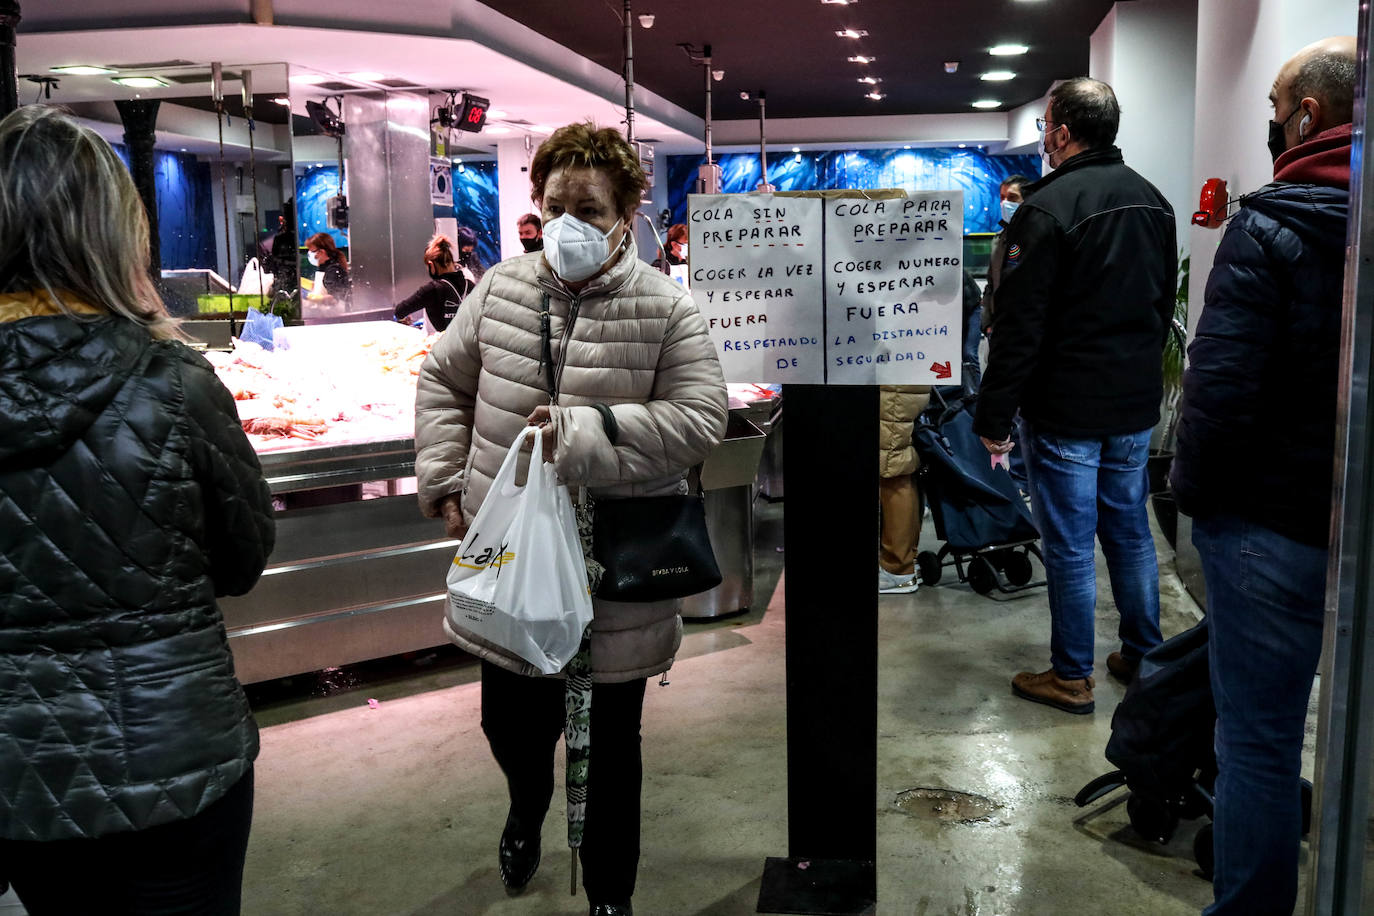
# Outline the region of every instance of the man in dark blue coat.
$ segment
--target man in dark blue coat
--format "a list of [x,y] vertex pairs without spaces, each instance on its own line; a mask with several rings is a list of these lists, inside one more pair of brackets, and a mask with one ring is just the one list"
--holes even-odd
[[1115,143],[1120,109],[1110,85],[1082,77],[1064,82],[1052,91],[1041,127],[1052,173],[1024,189],[1025,199],[1005,231],[1005,253],[995,297],[997,316],[974,427],[992,454],[1010,452],[1012,424],[1018,409],[1033,512],[1044,549],[1052,624],[1050,669],[1018,674],[1011,682],[1016,695],[1072,713],[1093,713],[1096,576],[1094,542],[1100,539],[1120,620],[1121,649],[1107,656],[1107,667],[1119,677],[1129,677],[1142,654],[1160,642],[1157,562],[1148,520],[1146,460],[1162,397],[1161,355],[1174,304],[1177,263],[1173,209],[1155,187],[1126,165]]
[[1218,709],[1214,903],[1206,914],[1291,914],[1296,901],[1301,812],[1299,782],[1305,718],[1321,647],[1331,502],[1356,57],[1355,38],[1333,38],[1311,45],[1283,66],[1273,86],[1269,145],[1275,161],[1275,182],[1244,198],[1219,246],[1189,358],[1172,484],[1181,510],[1194,516],[1194,541],[1201,554],[1207,589],[1212,687]]

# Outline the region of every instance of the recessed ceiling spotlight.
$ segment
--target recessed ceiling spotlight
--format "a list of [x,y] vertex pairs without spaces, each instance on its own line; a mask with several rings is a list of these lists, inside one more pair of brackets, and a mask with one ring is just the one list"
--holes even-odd
[[944,64],[944,69],[947,74],[953,74],[957,72],[959,65],[959,61],[946,61]]
[[132,76],[128,77],[113,77],[112,81],[127,88],[144,89],[158,88],[165,87],[170,84],[159,78],[152,76]]
[[638,20],[642,28],[647,29],[651,29],[653,26],[656,18],[654,14],[639,14]]
[[992,71],[986,72],[981,75],[980,79],[984,81],[1008,81],[1014,79],[1016,75],[1013,71],[999,70],[1001,71]]
[[881,78],[866,76],[858,79],[857,81],[864,84],[873,85],[882,82]]
[[367,82],[374,82],[383,78],[384,74],[373,71],[358,71],[344,74],[351,79]]
[[725,75],[725,69],[713,69],[711,73],[713,80],[718,82],[723,80]]
[[908,144],[909,145],[904,145],[903,148],[905,150],[910,150],[912,147]]
[[113,69],[98,66],[86,65],[74,65],[70,66],[60,66],[50,68],[50,72],[65,75],[103,75],[117,72]]
[[290,78],[290,82],[307,85],[313,85],[325,82],[329,78],[322,74],[310,73],[293,74]]
[[972,102],[972,107],[980,109],[995,109],[1001,106],[1001,102],[997,100],[980,100]]
[[800,152],[800,148],[795,146],[791,148],[791,152],[795,153],[799,153]]
[[847,28],[848,29],[838,30],[834,33],[839,37],[855,39],[869,36],[868,30]]
[[877,91],[873,91],[866,94],[866,98],[873,100],[880,100],[885,98],[885,94]]
[[966,144],[964,143],[960,143],[957,145],[959,149],[964,149],[966,148]]
[[861,55],[847,57],[847,61],[853,63],[868,64],[876,62],[876,57],[872,57]]
[[1027,53],[1029,49],[1028,46],[1020,44],[1003,44],[989,48],[989,53],[994,56],[1015,56]]

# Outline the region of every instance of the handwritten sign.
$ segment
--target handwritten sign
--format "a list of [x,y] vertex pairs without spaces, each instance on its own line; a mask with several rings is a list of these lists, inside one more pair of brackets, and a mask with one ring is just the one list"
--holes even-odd
[[770,194],[694,195],[689,198],[690,286],[716,345],[727,381],[827,384],[959,384],[962,346],[962,191],[918,193],[904,199],[778,197]]
[[751,195],[692,195],[689,220],[690,286],[714,340],[727,380],[817,384],[824,383],[824,323],[822,278],[823,200],[812,198],[777,198],[770,194]]

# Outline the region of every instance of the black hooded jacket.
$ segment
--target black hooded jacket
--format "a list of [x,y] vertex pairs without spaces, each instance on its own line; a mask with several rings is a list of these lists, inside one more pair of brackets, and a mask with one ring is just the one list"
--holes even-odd
[[1039,433],[1083,438],[1139,432],[1157,424],[1162,393],[1162,351],[1175,300],[1177,265],[1176,227],[1172,207],[1152,184],[1124,164],[1120,150],[1112,147],[1081,153],[1044,178],[1023,189],[1027,196],[1005,231],[1005,254],[996,295],[997,316],[976,414],[975,429],[981,436],[999,441],[1008,437],[1017,408]]
[[143,328],[119,316],[76,320],[60,315],[14,318],[0,319],[0,839],[45,841],[123,833],[193,816],[221,797],[247,772],[258,751],[258,731],[233,667],[216,595],[246,593],[260,576],[275,539],[270,496],[229,394],[206,361],[178,342],[154,342]]
[[1329,541],[1348,199],[1346,189],[1308,184],[1272,183],[1246,198],[1222,238],[1206,288],[1204,306],[1189,353],[1176,456],[1171,469],[1171,483],[1181,510],[1195,517],[1231,513],[1304,543],[1325,546]]

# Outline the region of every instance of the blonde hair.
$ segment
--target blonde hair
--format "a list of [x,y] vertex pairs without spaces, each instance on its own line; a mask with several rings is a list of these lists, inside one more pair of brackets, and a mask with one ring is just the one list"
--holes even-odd
[[428,244],[424,256],[426,260],[432,263],[437,267],[441,267],[446,264],[451,268],[456,266],[455,262],[452,239],[443,234],[436,234]]
[[28,105],[0,120],[0,292],[45,291],[68,316],[78,319],[66,300],[76,299],[105,309],[145,327],[153,337],[180,338],[176,322],[169,317],[150,274],[149,228],[144,205],[125,166],[101,137],[58,108]]

